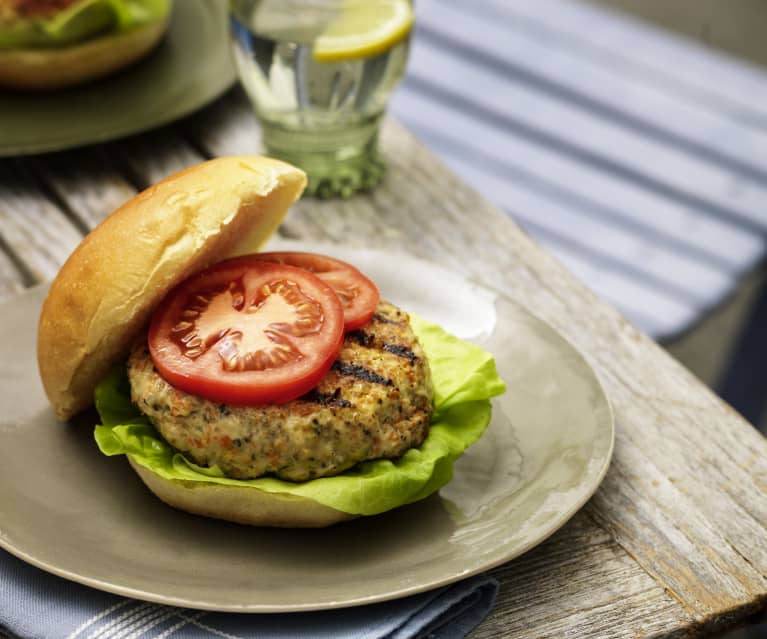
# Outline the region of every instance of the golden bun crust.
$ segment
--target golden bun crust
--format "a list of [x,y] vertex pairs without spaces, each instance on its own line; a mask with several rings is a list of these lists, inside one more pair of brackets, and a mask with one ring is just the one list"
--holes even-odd
[[284,494],[267,493],[254,488],[229,486],[189,481],[165,479],[135,462],[129,457],[130,465],[150,490],[165,503],[178,509],[195,514],[249,525],[279,527],[304,528],[323,527],[355,518],[354,515],[347,514],[311,500]]
[[217,158],[176,173],[130,199],[84,238],[55,277],[43,305],[38,328],[37,359],[44,388],[57,416],[65,421],[92,404],[94,388],[115,362],[127,356],[132,342],[147,323],[155,306],[173,286],[193,273],[227,257],[258,249],[279,225],[289,207],[299,198],[306,185],[306,175],[295,167],[273,159],[255,156]]
[[14,49],[0,50],[0,87],[28,90],[52,90],[76,85],[100,78],[115,72],[136,62],[148,54],[159,42],[166,30],[168,19],[149,23],[125,32],[106,35],[69,46],[33,49]]

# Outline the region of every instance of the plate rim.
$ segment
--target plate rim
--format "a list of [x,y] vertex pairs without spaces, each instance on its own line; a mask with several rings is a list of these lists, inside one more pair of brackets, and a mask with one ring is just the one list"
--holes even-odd
[[[64,136],[51,140],[4,145],[0,141],[0,158],[21,157],[47,153],[54,153],[118,140],[158,128],[189,116],[217,99],[237,83],[237,74],[232,64],[229,74],[216,74],[215,81],[208,83],[208,88],[198,99],[190,101],[181,108],[170,109],[155,117],[139,123],[95,130],[87,136],[81,135],[70,137]],[[191,0],[183,0],[179,2],[174,2],[171,20],[178,20],[178,12],[195,12]],[[196,6],[209,7],[216,11],[220,10],[217,2],[208,0],[196,0]],[[146,60],[139,61],[139,64],[151,62],[150,58],[158,52],[152,51]],[[107,77],[92,86],[98,86],[99,82],[108,83],[111,78]],[[173,30],[169,28],[165,37],[173,37]],[[140,85],[146,81],[140,76],[135,84]],[[54,99],[61,99],[63,92],[53,96]],[[180,59],[175,59],[174,66],[179,64]],[[39,96],[43,98],[48,97],[46,93]],[[159,45],[164,45],[164,39]],[[197,24],[193,19],[192,23]]]
[[[601,484],[610,466],[615,444],[615,419],[613,407],[599,374],[580,350],[550,323],[540,317],[519,301],[505,294],[494,291],[497,296],[512,304],[517,311],[543,326],[567,347],[589,373],[598,391],[604,412],[602,428],[607,428],[606,451],[601,460],[601,464],[588,485],[569,506],[558,514],[544,534],[528,539],[509,553],[495,551],[490,561],[478,562],[475,567],[383,593],[345,598],[341,601],[278,605],[252,603],[224,604],[171,595],[164,595],[80,574],[38,558],[7,540],[0,523],[0,547],[21,560],[37,568],[79,584],[117,595],[134,598],[155,603],[218,612],[257,614],[316,611],[355,607],[399,599],[449,585],[470,577],[487,572],[524,554],[542,543],[559,530],[589,501]],[[34,286],[18,296],[11,298],[11,303],[21,297],[41,295],[47,284]],[[423,261],[451,272],[455,272],[439,263],[402,252],[408,258]],[[313,243],[315,246],[339,249],[343,247]],[[463,279],[488,289],[469,278]]]

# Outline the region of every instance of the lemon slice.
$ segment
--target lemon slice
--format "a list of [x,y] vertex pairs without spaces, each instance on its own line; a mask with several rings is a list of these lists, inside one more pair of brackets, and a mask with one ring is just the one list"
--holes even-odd
[[342,9],[315,41],[313,55],[317,62],[334,62],[375,56],[384,52],[406,37],[412,28],[414,19],[411,5],[408,0],[345,0]]

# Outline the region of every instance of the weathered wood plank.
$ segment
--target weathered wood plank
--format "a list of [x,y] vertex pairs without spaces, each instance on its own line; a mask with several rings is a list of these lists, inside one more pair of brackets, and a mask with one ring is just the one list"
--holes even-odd
[[[667,634],[669,628],[688,626],[693,622],[673,598],[624,551],[607,533],[595,527],[593,521],[582,511],[564,528],[531,552],[493,571],[502,583],[497,604],[483,624],[471,635],[472,639],[494,639],[498,637],[534,637],[538,639],[559,639],[566,636],[596,637],[603,639],[630,637],[672,636]],[[553,592],[560,592],[559,604],[551,600]],[[625,619],[624,624],[615,624],[615,618]]]
[[[619,405],[631,401],[635,407],[646,410],[649,419],[642,423],[643,429],[627,428],[618,431],[616,460],[593,505],[593,516],[615,536],[645,568],[672,592],[683,594],[680,601],[701,624],[717,624],[726,611],[742,608],[737,614],[749,614],[767,605],[767,535],[764,499],[767,488],[763,439],[752,427],[745,428],[736,442],[727,441],[713,430],[736,416],[718,402],[672,401],[654,392],[637,400],[636,390],[618,391],[618,387],[626,383],[625,379],[612,384],[614,403]],[[678,464],[681,457],[688,463],[682,470]]]
[[[603,637],[648,636],[690,626],[690,619],[673,598],[613,541],[608,549],[583,543],[571,524],[560,533],[561,554],[557,554],[548,546],[497,571],[504,583],[497,607],[476,633],[477,637],[515,636],[562,637],[567,631],[574,636],[598,636]],[[432,180],[433,175],[421,175],[419,162],[406,162],[402,168],[392,164],[384,185],[369,195],[357,196],[346,201],[301,201],[291,212],[283,226],[294,237],[348,243],[387,245],[394,249],[404,245],[411,251],[449,264],[461,271],[468,239],[479,256],[492,242],[492,228],[472,242],[466,236],[461,218],[468,210],[453,201],[456,189],[451,176],[443,172],[441,183]],[[576,593],[580,596],[566,599],[567,610],[557,606],[564,583],[572,583],[567,595]],[[213,138],[207,140],[208,148],[214,154],[228,152],[227,146]],[[587,521],[581,521],[591,534],[609,538]],[[581,578],[573,580],[572,572],[576,565],[583,571]],[[547,580],[544,568],[554,566],[555,576]],[[253,130],[253,123],[243,115],[241,124]],[[467,207],[476,205],[472,197],[464,195]],[[407,153],[393,145],[392,152],[405,157]],[[399,211],[398,219],[388,219],[388,212]],[[404,183],[409,185],[404,194],[399,189]],[[527,572],[518,570],[520,565],[527,567]]]
[[84,228],[91,229],[125,201],[136,194],[136,189],[114,166],[112,160],[103,147],[92,147],[87,149],[35,157],[26,163],[35,173],[38,179],[63,202]]
[[40,183],[36,182],[30,172],[7,160],[0,165],[0,226],[3,244],[28,274],[31,282],[42,282],[53,278],[63,262],[82,238],[82,231],[62,209],[42,192]]
[[[444,250],[431,252],[434,260],[457,254],[468,273],[517,298],[544,317],[581,348],[600,373],[617,416],[616,450],[611,470],[589,509],[594,519],[613,534],[619,545],[676,598],[697,624],[713,624],[723,616],[742,617],[767,604],[767,519],[764,515],[767,491],[767,441],[650,340],[642,335],[611,310],[597,302],[567,274],[509,225],[500,223],[491,207],[474,202],[461,224],[450,223],[451,208],[467,197],[458,185],[448,185],[445,172],[426,157],[426,152],[395,127],[390,127],[389,157],[403,189],[408,177],[413,191],[446,195],[440,208],[423,206],[399,213],[417,236],[435,235]],[[404,199],[425,197],[408,192]],[[410,170],[416,165],[426,176]]]
[[[502,214],[479,198],[399,126],[389,120],[382,141],[390,169],[380,189],[342,201],[302,200],[290,213],[283,227],[294,237],[402,249],[439,262],[515,298],[552,323],[584,352],[601,376],[615,408],[618,431],[614,461],[602,487],[587,508],[589,519],[579,520],[592,536],[607,535],[616,558],[607,562],[605,546],[586,546],[577,564],[592,566],[582,574],[592,585],[584,592],[569,586],[568,555],[552,556],[550,546],[499,570],[507,588],[498,609],[479,633],[530,636],[652,636],[704,632],[733,623],[767,604],[767,516],[767,442],[656,345],[592,295],[550,256],[544,253]],[[539,617],[530,614],[530,600],[514,574],[523,560],[543,586],[536,591]],[[214,155],[228,147],[199,122],[195,143]],[[225,135],[252,135],[253,121],[242,116],[239,127]],[[574,553],[571,525],[561,532],[563,547]],[[546,580],[552,569],[559,579]]]
[[185,120],[182,124],[182,128],[190,140],[211,156],[261,154],[261,132],[256,122],[255,116],[243,92],[238,86],[229,91],[220,99],[205,109]]
[[0,249],[0,303],[22,292],[25,288],[27,283],[24,275],[5,252]]
[[200,162],[206,159],[186,142],[175,127],[166,127],[151,132],[144,136],[138,136],[109,145],[108,150],[123,175],[139,189],[143,189],[182,169]]
[[[618,429],[614,462],[600,490],[583,511],[542,547],[494,571],[504,582],[497,606],[474,636],[577,637],[687,636],[726,626],[767,605],[767,442],[653,343],[600,301],[497,210],[478,197],[396,123],[388,121],[382,141],[390,169],[381,188],[343,201],[301,200],[288,215],[281,232],[292,237],[406,250],[448,266],[522,302],[568,337],[598,370],[615,409]],[[34,164],[36,178],[12,163],[0,164],[0,218],[3,241],[24,259],[35,279],[47,279],[99,214],[99,209],[120,190],[142,187],[209,155],[247,152],[258,131],[240,92],[234,91],[221,104],[184,123],[185,142],[175,127],[109,146],[108,152],[118,159],[116,172],[105,171],[97,184],[118,184],[117,189],[93,190],[79,198],[69,194],[80,178],[46,159]],[[0,274],[16,269],[10,261],[0,262]],[[233,108],[237,117],[229,121],[221,109]],[[30,238],[36,229],[57,237]],[[43,196],[38,178],[54,199]]]
[[144,137],[116,143],[109,146],[34,157],[24,161],[4,161],[0,166],[0,222],[3,253],[0,271],[0,294],[16,291],[19,287],[50,280],[82,238],[84,232],[92,228],[116,208],[137,192],[137,186],[143,188],[180,169],[204,159],[184,142],[172,128],[165,128],[148,138]]

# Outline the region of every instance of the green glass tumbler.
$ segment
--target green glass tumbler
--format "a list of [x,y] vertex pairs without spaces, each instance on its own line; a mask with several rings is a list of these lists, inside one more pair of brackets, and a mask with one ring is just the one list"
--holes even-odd
[[266,154],[286,161],[305,170],[309,179],[306,194],[322,197],[346,197],[359,190],[373,188],[381,179],[386,168],[378,148],[378,135],[389,97],[403,76],[408,56],[412,17],[411,0],[231,0],[230,7],[232,49],[240,80],[252,104],[262,130],[262,141]]

